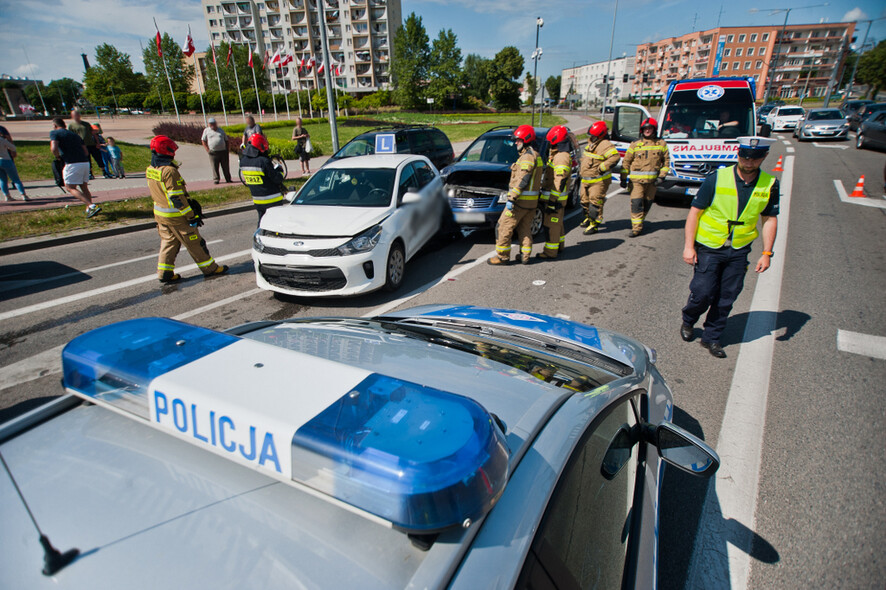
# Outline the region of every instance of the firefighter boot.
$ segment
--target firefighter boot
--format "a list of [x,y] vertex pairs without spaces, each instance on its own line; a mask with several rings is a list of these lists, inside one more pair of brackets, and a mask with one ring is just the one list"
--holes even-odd
[[490,259],[487,260],[487,264],[495,266],[505,266],[509,264],[510,260],[501,257],[497,255],[493,255]]
[[178,274],[177,274],[170,270],[164,270],[159,277],[159,281],[162,283],[173,283],[179,281],[182,277]]
[[206,279],[222,275],[227,273],[230,268],[226,265],[219,265],[215,270],[215,271],[209,274],[203,276],[205,280]]

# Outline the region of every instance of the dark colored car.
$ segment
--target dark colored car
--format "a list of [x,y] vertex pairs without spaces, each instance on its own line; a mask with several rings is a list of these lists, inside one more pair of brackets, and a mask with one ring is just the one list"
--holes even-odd
[[[444,191],[448,199],[456,223],[462,226],[495,226],[506,204],[511,165],[516,161],[518,154],[513,139],[514,126],[494,127],[480,136],[459,156],[456,162],[441,171],[444,182]],[[570,133],[570,138],[573,148],[573,174],[570,182],[568,206],[572,207],[578,204],[580,184],[577,178],[580,155],[577,139]],[[535,127],[535,132],[539,141],[540,155],[545,162],[548,155],[549,145],[545,138],[550,128]],[[535,236],[542,228],[543,214],[539,208],[532,224],[532,232]]]
[[394,134],[395,138],[395,148],[393,153],[422,155],[426,157],[440,170],[453,162],[455,154],[451,142],[445,134],[437,128],[429,126],[398,126],[377,128],[359,135],[354,138],[337,151],[328,161],[350,157],[375,154],[376,139],[378,135]]
[[766,103],[768,104],[763,105],[757,109],[757,124],[762,125],[767,123],[767,116],[777,105],[770,103]]
[[869,148],[875,148],[886,149],[886,110],[881,110],[874,113],[868,118],[861,123],[856,136],[856,148],[860,149]]
[[864,105],[847,117],[851,130],[857,131],[860,125],[860,124],[869,118],[874,113],[886,109],[886,103],[872,103]]
[[853,100],[846,100],[840,105],[840,109],[847,118],[852,114],[862,107],[869,104],[873,104],[876,102],[872,100],[860,99]]

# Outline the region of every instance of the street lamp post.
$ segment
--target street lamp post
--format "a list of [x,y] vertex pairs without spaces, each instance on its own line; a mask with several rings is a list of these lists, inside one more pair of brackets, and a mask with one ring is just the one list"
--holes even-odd
[[[535,85],[538,86],[537,73],[538,60],[542,54],[542,50],[538,47],[539,41],[539,34],[540,30],[543,26],[544,22],[541,17],[537,17],[536,24],[536,36],[535,49],[532,56],[534,63],[533,79],[535,80]],[[536,91],[530,99],[532,107],[531,124],[534,124],[535,118],[535,100],[538,89],[536,87]]]
[[602,115],[605,117],[606,108],[609,96],[609,87],[611,68],[612,53],[614,41],[615,27],[618,4],[618,0],[616,0],[615,5],[612,28],[608,60],[607,65],[607,70],[605,84],[605,93],[603,103],[603,110]]
[[[886,17],[879,17],[881,18],[867,20],[868,25],[860,47],[859,53],[855,61],[849,83],[845,88],[845,98],[849,98],[854,81],[858,63],[862,55],[863,55],[866,42],[872,23],[877,20],[880,20]],[[866,21],[858,21],[862,23]]]

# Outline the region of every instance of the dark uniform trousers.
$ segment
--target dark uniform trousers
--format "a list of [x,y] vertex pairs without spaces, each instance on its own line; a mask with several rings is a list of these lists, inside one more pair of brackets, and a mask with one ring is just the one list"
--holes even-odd
[[748,265],[748,256],[751,249],[750,245],[737,249],[726,247],[713,249],[696,242],[695,246],[697,258],[693,277],[690,286],[690,294],[686,305],[682,310],[683,322],[693,326],[705,311],[708,311],[703,327],[702,340],[706,342],[719,341],[734,303],[742,289]]

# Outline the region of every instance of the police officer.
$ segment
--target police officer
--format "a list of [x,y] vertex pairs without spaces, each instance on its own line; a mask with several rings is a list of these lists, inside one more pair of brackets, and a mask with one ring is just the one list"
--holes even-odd
[[589,235],[597,232],[603,221],[603,210],[608,189],[611,183],[611,171],[617,164],[620,158],[618,151],[608,138],[608,127],[604,121],[598,121],[591,125],[588,131],[589,141],[583,152],[580,166],[581,182],[581,204],[586,216],[579,226],[585,227],[584,234]]
[[521,264],[529,264],[532,245],[531,225],[538,203],[540,180],[544,165],[534,146],[536,136],[533,127],[529,125],[521,125],[515,129],[513,136],[519,156],[512,166],[506,207],[500,216],[496,246],[496,254],[486,262],[491,265],[506,265],[510,262],[511,238],[515,230],[521,245]]
[[247,143],[241,154],[239,165],[246,185],[249,188],[258,217],[259,225],[262,217],[267,210],[283,203],[283,183],[284,179],[282,171],[273,164],[268,155],[269,149],[269,142],[263,134],[254,133],[248,138]]
[[633,186],[631,190],[631,237],[638,237],[642,231],[645,217],[653,203],[657,186],[666,177],[669,170],[669,156],[667,144],[664,140],[657,137],[658,122],[652,118],[647,118],[641,124],[641,138],[631,144],[627,150],[622,167],[628,171],[628,177]]
[[550,147],[549,159],[543,175],[541,197],[545,202],[545,211],[544,224],[547,236],[543,251],[536,256],[542,259],[556,259],[563,248],[565,240],[564,223],[564,215],[568,197],[568,185],[571,174],[572,155],[568,138],[569,130],[564,126],[558,125],[551,128],[546,137]]
[[739,137],[738,164],[722,168],[706,177],[692,203],[685,226],[684,261],[695,266],[688,300],[682,311],[681,337],[688,342],[694,338],[693,327],[703,312],[707,311],[701,343],[715,357],[723,359],[726,355],[719,341],[734,303],[742,289],[752,241],[758,236],[757,221],[762,218],[763,251],[754,269],[760,274],[769,268],[776,236],[780,193],[777,179],[761,171],[760,167],[774,139],[762,137]]
[[158,135],[151,140],[150,145],[152,156],[151,165],[146,170],[147,183],[154,205],[154,215],[161,241],[158,263],[159,280],[164,283],[172,283],[181,279],[180,275],[174,272],[175,258],[183,244],[206,278],[223,274],[229,270],[227,266],[217,264],[209,253],[205,241],[200,235],[196,227],[203,224],[191,206],[185,183],[178,170],[179,164],[173,158],[178,147],[176,143],[166,136]]

